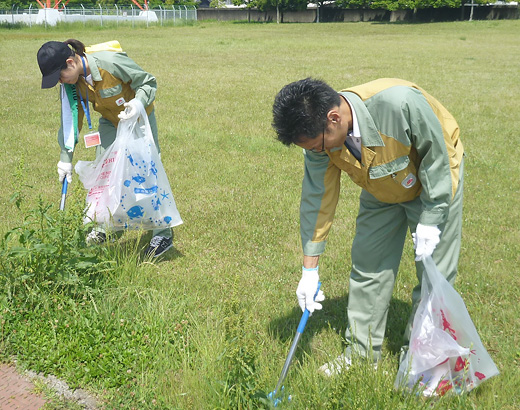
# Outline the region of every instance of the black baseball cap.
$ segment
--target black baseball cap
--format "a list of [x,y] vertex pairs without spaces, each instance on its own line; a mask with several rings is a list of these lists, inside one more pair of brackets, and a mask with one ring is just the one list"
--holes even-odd
[[60,77],[61,70],[66,68],[66,60],[74,54],[73,50],[64,42],[50,41],[42,45],[37,54],[37,58],[40,70],[43,76],[41,89],[52,88],[57,84]]

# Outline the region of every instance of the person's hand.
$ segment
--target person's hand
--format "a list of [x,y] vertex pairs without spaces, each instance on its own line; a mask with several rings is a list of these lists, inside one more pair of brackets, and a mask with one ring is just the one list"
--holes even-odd
[[[299,282],[296,292],[299,304],[303,312],[306,308],[312,314],[316,310],[321,310],[322,306],[319,302],[325,300],[325,296],[321,290],[316,294],[319,280],[318,267],[309,269],[304,267],[302,269],[302,277]],[[313,298],[315,294],[316,298]]]
[[412,234],[412,236],[415,248],[415,252],[416,256],[415,260],[419,261],[432,254],[440,240],[440,235],[441,231],[437,227],[436,225],[430,226],[419,223],[416,228],[416,232]]
[[144,107],[140,100],[139,100],[135,98],[124,104],[125,109],[118,114],[119,119],[123,120],[127,120],[134,119],[139,113],[141,108],[145,108]]
[[57,169],[60,183],[63,183],[63,181],[66,177],[68,183],[72,183],[72,163],[68,163],[60,161],[59,161],[57,165]]

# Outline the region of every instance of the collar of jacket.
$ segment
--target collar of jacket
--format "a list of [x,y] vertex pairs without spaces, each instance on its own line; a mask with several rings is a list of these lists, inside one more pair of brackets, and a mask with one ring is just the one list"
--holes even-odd
[[102,78],[97,65],[95,57],[91,55],[86,53],[85,55],[87,59],[93,82],[94,81],[102,81]]
[[361,135],[362,145],[366,147],[375,146],[385,146],[372,117],[370,114],[363,101],[358,95],[352,92],[341,92],[340,94],[346,97],[352,105],[356,113]]

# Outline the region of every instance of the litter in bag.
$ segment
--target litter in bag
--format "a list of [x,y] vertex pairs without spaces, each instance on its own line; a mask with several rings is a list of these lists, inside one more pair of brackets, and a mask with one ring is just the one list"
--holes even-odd
[[85,223],[92,221],[105,228],[116,231],[126,229],[140,229],[147,230],[172,227],[182,224],[170,186],[154,141],[147,114],[143,107],[136,119],[124,120],[119,121],[115,142],[99,157],[93,161],[78,161],[75,167],[80,179],[88,191],[86,200],[87,204]]
[[426,396],[442,395],[449,393],[461,394],[470,391],[481,383],[498,374],[498,370],[482,343],[461,297],[438,270],[432,258],[428,257],[423,260],[425,269],[422,280],[421,299],[414,318],[409,348],[401,362],[395,382],[395,387],[420,393]]

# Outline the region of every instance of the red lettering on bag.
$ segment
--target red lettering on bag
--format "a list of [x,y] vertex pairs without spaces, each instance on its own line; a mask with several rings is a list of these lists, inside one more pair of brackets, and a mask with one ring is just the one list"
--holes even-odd
[[448,332],[453,338],[455,340],[457,340],[457,338],[455,335],[455,330],[450,327],[450,323],[448,322],[444,313],[442,309],[440,310],[441,314],[443,323],[442,322],[443,328],[443,330]]
[[102,165],[102,168],[109,164],[114,162],[116,160],[113,158],[109,158],[105,159]]
[[475,376],[480,380],[482,380],[487,377],[483,374],[479,372],[475,372]]
[[107,158],[103,161],[102,168],[105,167],[105,166],[115,162],[115,159],[117,155],[117,151],[114,151],[112,154],[114,155],[108,158]]
[[111,174],[112,171],[110,169],[109,171],[105,171],[101,172],[96,180],[96,182],[100,180],[109,178]]

